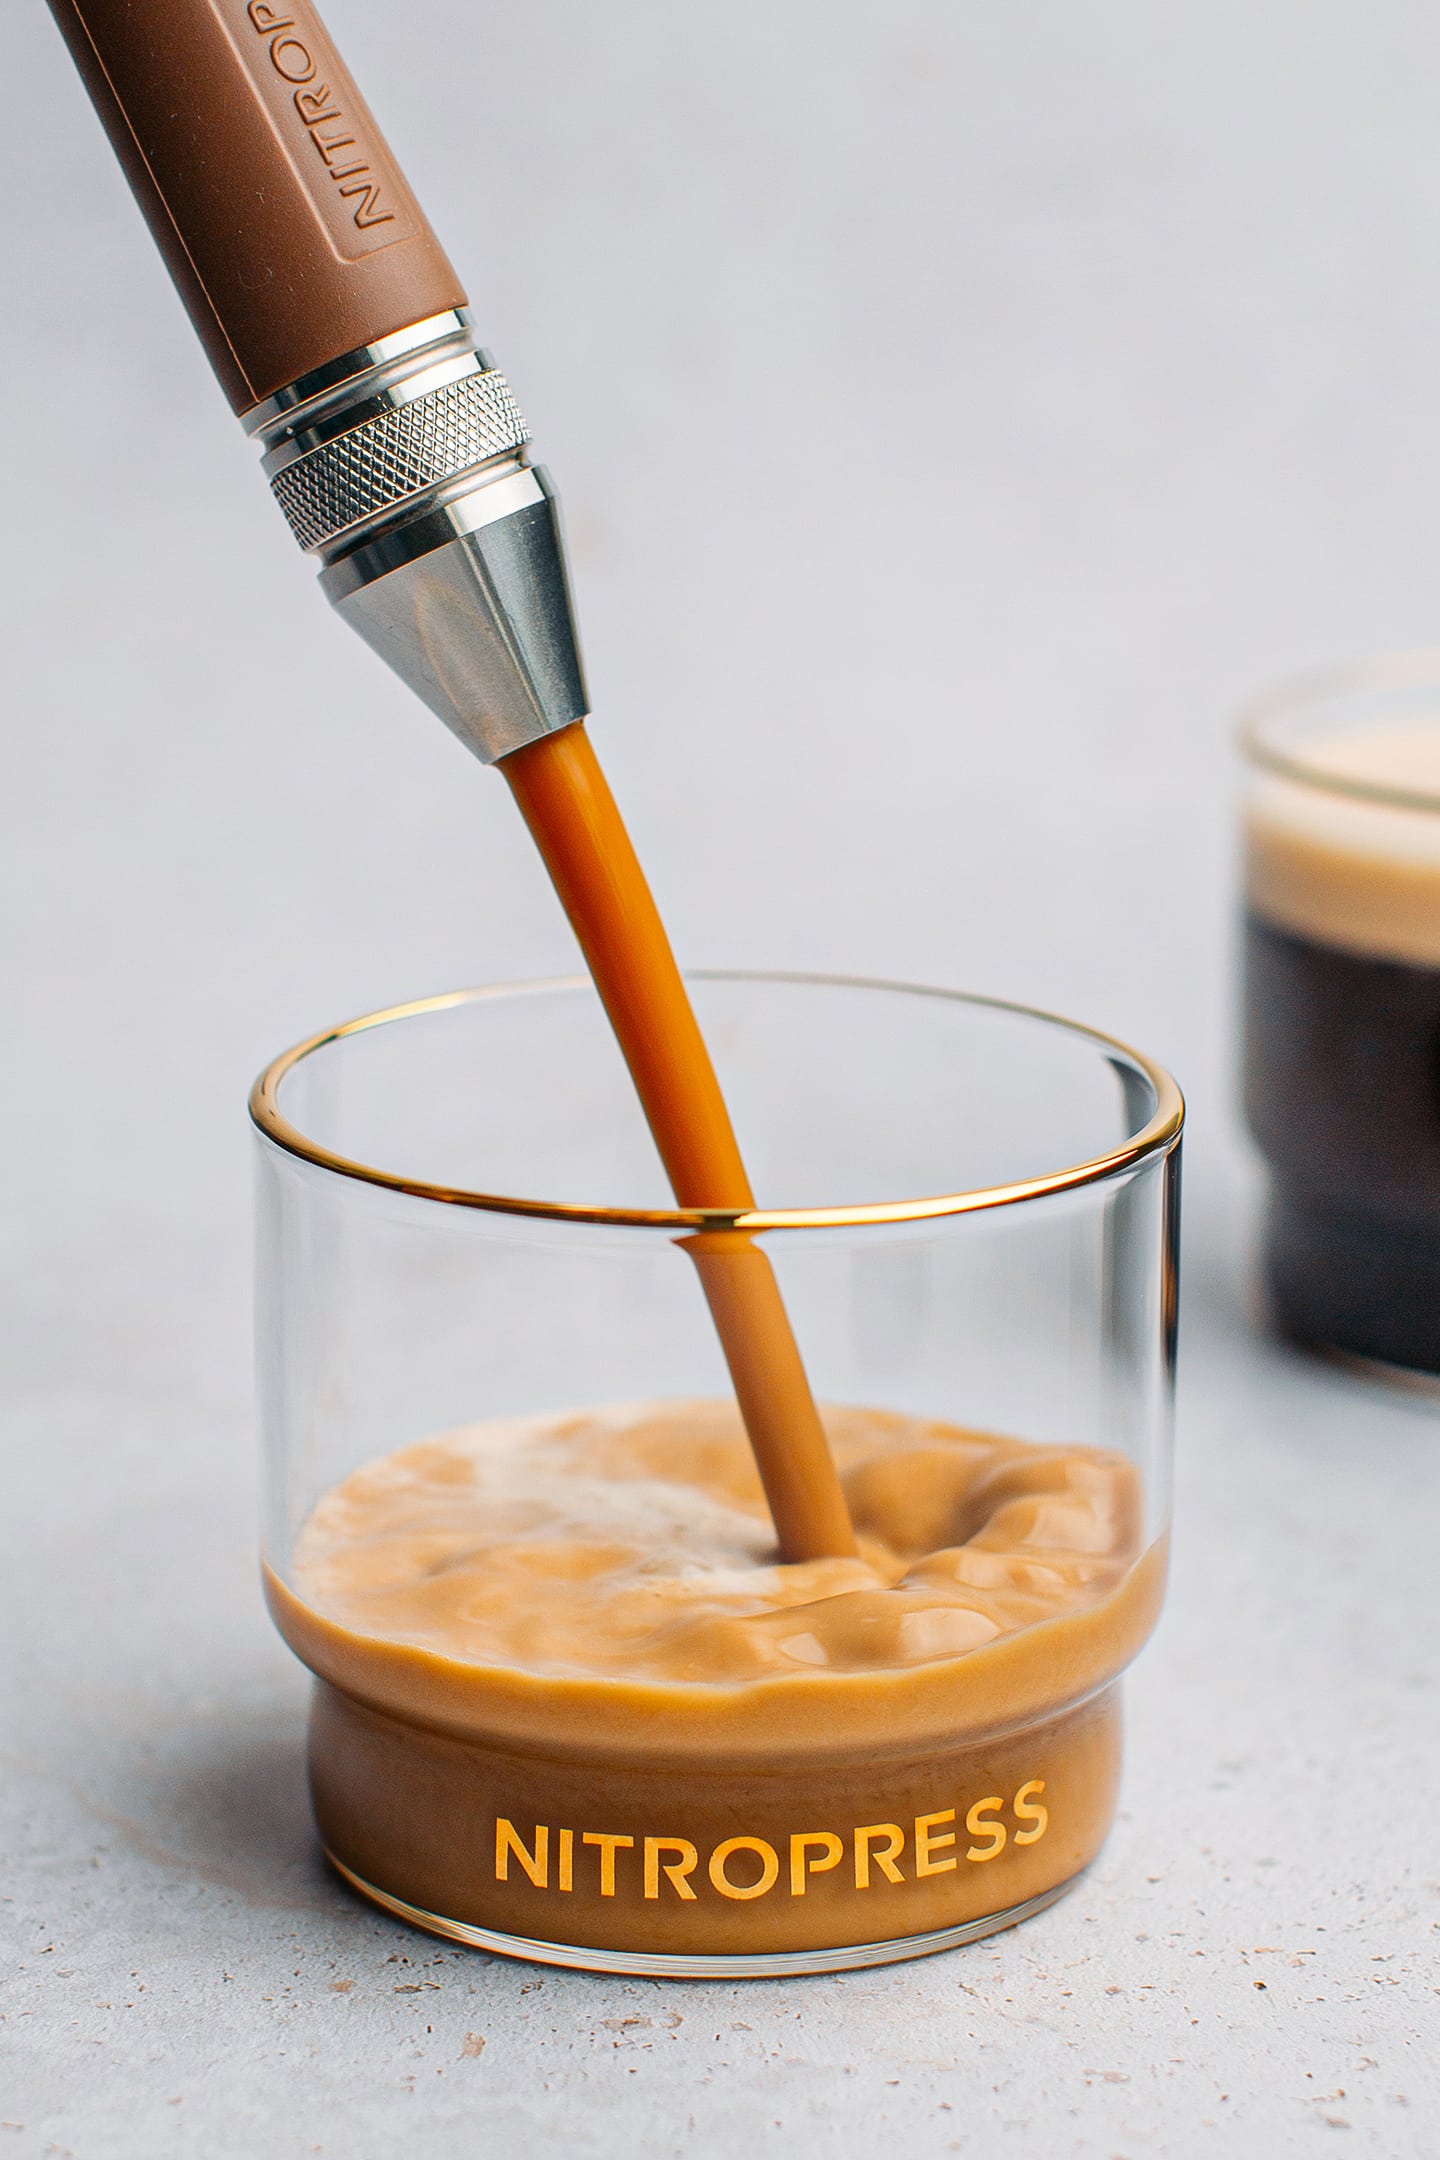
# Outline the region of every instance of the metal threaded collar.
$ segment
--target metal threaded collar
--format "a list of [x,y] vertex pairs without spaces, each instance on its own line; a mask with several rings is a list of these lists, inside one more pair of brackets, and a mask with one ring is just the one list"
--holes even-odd
[[396,404],[313,448],[271,475],[271,488],[301,548],[320,548],[350,527],[372,522],[410,497],[455,478],[497,456],[515,454],[531,437],[503,373],[491,369],[467,374],[401,404]]

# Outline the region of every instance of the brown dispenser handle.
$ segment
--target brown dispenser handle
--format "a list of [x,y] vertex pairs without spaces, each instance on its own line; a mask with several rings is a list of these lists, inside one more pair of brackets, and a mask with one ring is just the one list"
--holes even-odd
[[463,289],[310,0],[50,0],[50,5],[222,385],[238,413],[338,358],[465,303]]

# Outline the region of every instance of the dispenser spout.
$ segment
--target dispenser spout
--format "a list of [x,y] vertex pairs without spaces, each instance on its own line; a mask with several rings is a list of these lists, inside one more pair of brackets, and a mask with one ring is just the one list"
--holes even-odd
[[399,334],[287,387],[243,417],[261,444],[273,491],[299,543],[320,561],[322,587],[340,613],[475,754],[487,763],[585,716],[588,709],[556,498],[546,476],[527,462],[528,431],[504,377],[476,346],[466,311],[456,310]]

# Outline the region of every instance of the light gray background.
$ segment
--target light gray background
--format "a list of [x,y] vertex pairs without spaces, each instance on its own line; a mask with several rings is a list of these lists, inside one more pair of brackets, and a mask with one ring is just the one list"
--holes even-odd
[[1093,1878],[1029,1929],[923,1966],[786,1986],[672,1988],[551,1974],[446,1951],[360,1909],[316,1865],[300,1786],[301,1679],[260,1615],[253,1568],[245,1084],[266,1054],[323,1019],[451,983],[569,967],[569,943],[501,785],[481,772],[326,613],[215,390],[39,1],[10,0],[0,146],[4,273],[3,1202],[5,1844],[0,2156],[336,2155],[611,2154],[1056,2155],[1436,2153],[1435,1408],[1298,1362],[1252,1335],[1243,1280],[1254,1179],[1233,1119],[1231,707],[1277,669],[1435,636],[1440,615],[1440,30],[1419,0],[754,3],[332,0],[332,23],[450,247],[565,496],[602,746],[687,959],[875,971],[999,992],[1085,1016],[1170,1061],[1193,1101],[1176,1585],[1167,1621],[1135,1677],[1126,1815]]

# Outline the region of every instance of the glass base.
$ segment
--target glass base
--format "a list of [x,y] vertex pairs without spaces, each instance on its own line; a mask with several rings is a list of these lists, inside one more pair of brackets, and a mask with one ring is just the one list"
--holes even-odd
[[778,1978],[860,1969],[928,1956],[981,1939],[1028,1919],[1053,1905],[1079,1880],[1084,1870],[1005,1910],[939,1930],[881,1941],[800,1951],[710,1956],[649,1953],[595,1948],[516,1936],[457,1921],[423,1910],[370,1884],[343,1864],[327,1847],[326,1858],[348,1885],[382,1909],[420,1929],[476,1949],[545,1965],[650,1978],[711,1979]]
[[522,1755],[487,1738],[449,1735],[391,1717],[321,1681],[315,1690],[310,1753],[312,1799],[323,1846],[348,1880],[386,1909],[466,1943],[544,1961],[636,1973],[797,1973],[888,1961],[976,1938],[1039,1909],[1093,1859],[1111,1825],[1122,1752],[1118,1686],[1015,1729],[850,1758],[790,1761],[702,1755],[674,1761]]
[[1314,1198],[1277,1179],[1267,1227],[1266,1276],[1272,1310],[1279,1332],[1300,1344],[1380,1366],[1428,1374],[1440,1374],[1440,1234]]
[[1344,1350],[1323,1342],[1305,1341],[1292,1337],[1296,1347],[1335,1369],[1376,1386],[1432,1400],[1440,1400],[1440,1373],[1402,1365]]

